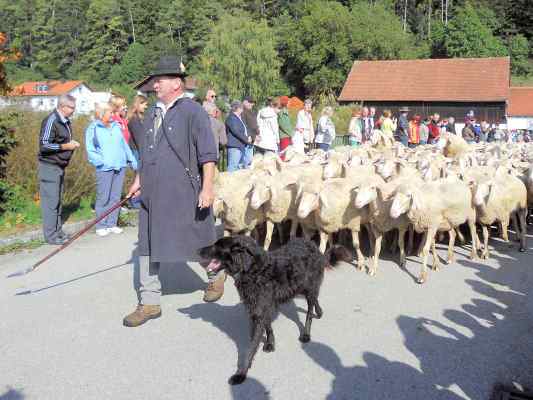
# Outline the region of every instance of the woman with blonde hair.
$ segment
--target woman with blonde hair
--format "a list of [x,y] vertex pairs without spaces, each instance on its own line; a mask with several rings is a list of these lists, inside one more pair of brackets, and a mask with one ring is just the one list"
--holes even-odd
[[[87,155],[89,162],[96,168],[96,195],[95,210],[97,218],[106,212],[109,208],[120,200],[125,174],[125,168],[129,165],[132,169],[137,169],[137,162],[123,136],[120,126],[112,120],[112,106],[107,103],[97,103],[95,110],[95,119],[87,128],[85,134]],[[119,210],[117,209],[96,225],[96,235],[101,236],[106,236],[111,233],[121,233],[122,229],[117,226]]]
[[128,145],[130,141],[130,133],[128,128],[128,124],[127,115],[128,110],[125,97],[118,95],[112,95],[112,96],[109,102],[111,109],[112,113],[111,120],[117,123],[120,127],[125,140]]
[[142,94],[137,94],[134,98],[132,105],[129,110],[127,115],[128,125],[128,129],[130,133],[131,137],[131,142],[134,146],[134,149],[138,152],[142,143],[144,131],[143,127],[144,121],[144,114],[148,106],[148,101],[147,97]]
[[332,118],[333,113],[333,109],[331,106],[327,106],[322,110],[322,114],[318,121],[317,126],[317,131],[315,137],[315,142],[318,148],[328,152],[336,136],[335,127]]

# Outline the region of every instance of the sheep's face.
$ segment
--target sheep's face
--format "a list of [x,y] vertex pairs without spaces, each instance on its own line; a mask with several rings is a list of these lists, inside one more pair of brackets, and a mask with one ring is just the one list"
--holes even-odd
[[323,179],[329,179],[341,176],[342,165],[336,160],[332,160],[324,166],[323,173]]
[[299,218],[303,219],[307,217],[311,212],[318,209],[319,205],[319,192],[302,192],[300,197],[300,201],[297,214]]
[[395,166],[393,161],[388,160],[383,162],[379,162],[376,166],[376,171],[382,178],[386,180],[392,176],[393,175]]
[[265,203],[270,200],[271,196],[271,192],[269,186],[265,184],[255,183],[252,189],[250,201],[250,205],[252,209],[257,210]]
[[487,203],[486,202],[490,194],[491,186],[489,183],[481,183],[477,185],[476,185],[474,189],[474,196],[473,201],[476,206],[480,206]]
[[377,198],[377,188],[374,186],[365,186],[367,187],[362,187],[358,189],[355,199],[355,208],[362,208],[373,201]]
[[406,193],[398,192],[395,196],[392,203],[390,210],[390,216],[393,218],[398,218],[403,214],[409,211],[412,201],[412,193],[408,192]]

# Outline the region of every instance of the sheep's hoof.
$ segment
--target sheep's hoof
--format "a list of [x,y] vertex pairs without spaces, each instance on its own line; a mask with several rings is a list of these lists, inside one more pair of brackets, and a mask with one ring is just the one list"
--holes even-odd
[[376,272],[376,270],[374,269],[369,269],[368,271],[368,275],[371,276],[375,276]]
[[406,261],[404,260],[400,262],[399,267],[404,270],[406,269]]
[[447,262],[448,265],[452,265],[451,264],[456,262],[456,261],[455,257],[452,257],[448,258],[446,262]]
[[426,279],[424,277],[420,277],[417,279],[417,283],[420,284],[424,284]]

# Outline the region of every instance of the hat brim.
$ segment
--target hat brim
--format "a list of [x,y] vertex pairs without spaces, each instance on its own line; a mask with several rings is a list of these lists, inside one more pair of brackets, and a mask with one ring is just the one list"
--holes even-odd
[[184,78],[188,76],[188,74],[184,72],[178,72],[174,70],[158,70],[151,73],[150,78],[161,76],[175,76],[177,77]]

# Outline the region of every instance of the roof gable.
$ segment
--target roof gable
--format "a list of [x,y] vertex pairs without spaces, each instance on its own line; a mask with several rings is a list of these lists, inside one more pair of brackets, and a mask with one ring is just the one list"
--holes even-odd
[[507,111],[507,116],[514,116],[533,117],[533,87],[511,87],[510,92],[509,101]]
[[510,57],[495,57],[493,58],[469,58],[406,60],[374,61],[355,61],[339,97],[339,101],[457,101],[461,102],[498,101],[505,101],[509,95],[510,69]]

